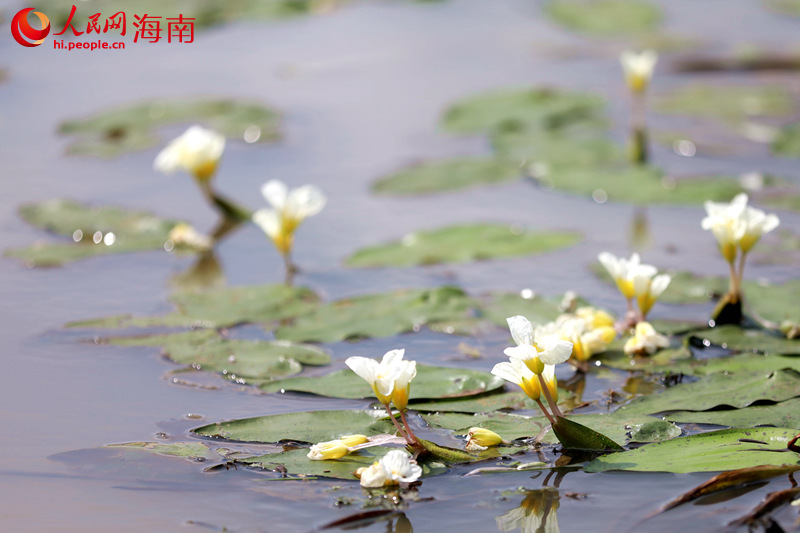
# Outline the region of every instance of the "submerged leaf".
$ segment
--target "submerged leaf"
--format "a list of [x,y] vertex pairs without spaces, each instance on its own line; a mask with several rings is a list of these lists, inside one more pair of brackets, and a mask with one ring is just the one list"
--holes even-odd
[[[503,380],[491,374],[475,370],[431,366],[418,364],[416,376],[411,385],[411,394],[414,399],[433,398],[456,398],[472,396],[501,388],[505,384]],[[286,391],[305,392],[329,397],[354,399],[367,398],[374,398],[374,393],[371,387],[351,370],[347,369],[316,377],[297,377],[266,384],[261,387],[265,392],[282,392]]]
[[753,116],[784,117],[791,113],[794,108],[791,95],[784,85],[723,85],[693,84],[673,90],[671,93],[660,95],[654,102],[654,109],[661,113],[712,118],[731,123],[740,123]]
[[685,473],[692,472],[710,472],[731,470],[762,465],[800,465],[800,459],[796,453],[776,451],[786,449],[787,443],[796,433],[795,429],[775,428],[758,428],[756,429],[730,429],[688,436],[650,444],[635,449],[603,456],[596,459],[585,467],[585,471],[593,473],[614,470]]
[[756,329],[746,329],[732,325],[726,325],[692,333],[693,336],[728,349],[738,351],[751,351],[768,354],[800,355],[800,340],[790,340],[776,334]]
[[576,232],[556,231],[525,231],[511,226],[499,224],[471,224],[473,225],[452,226],[430,231],[421,231],[406,235],[401,240],[386,244],[360,249],[347,259],[347,265],[353,267],[395,267],[466,262],[503,258],[543,253],[571,246],[578,243],[581,238]]
[[173,443],[149,442],[129,442],[131,443],[113,444],[107,446],[113,448],[128,448],[141,449],[162,455],[182,457],[196,459],[196,458],[213,459],[219,458],[218,454],[211,451],[205,444],[198,442],[177,442]]

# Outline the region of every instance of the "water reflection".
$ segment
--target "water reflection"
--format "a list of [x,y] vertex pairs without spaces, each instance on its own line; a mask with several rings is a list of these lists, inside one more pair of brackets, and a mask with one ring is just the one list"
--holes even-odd
[[512,509],[497,517],[496,522],[499,531],[504,532],[514,531],[518,529],[523,533],[556,533],[560,531],[557,519],[557,511],[560,498],[558,489],[554,487],[543,487],[542,489],[527,491],[519,507]]
[[212,247],[197,254],[196,259],[188,268],[172,276],[169,284],[182,291],[201,291],[221,287],[226,284],[224,272],[214,248],[218,244],[242,226],[242,220],[223,216],[211,232],[210,237]]
[[650,226],[647,214],[647,210],[645,206],[635,206],[631,223],[629,237],[630,248],[634,251],[641,252],[649,248],[652,243]]

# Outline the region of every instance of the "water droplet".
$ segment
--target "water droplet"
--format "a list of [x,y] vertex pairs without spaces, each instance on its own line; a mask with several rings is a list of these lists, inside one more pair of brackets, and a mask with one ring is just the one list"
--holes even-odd
[[77,229],[73,232],[72,237],[74,242],[80,242],[83,238],[83,234],[82,230],[78,229]]
[[673,143],[673,149],[676,154],[686,157],[693,157],[697,153],[696,146],[692,141],[685,139],[677,140]]
[[592,197],[595,202],[599,204],[603,204],[608,200],[608,196],[606,192],[602,189],[597,189],[592,192]]
[[102,241],[103,235],[101,231],[97,231],[93,234],[92,239],[95,244],[99,244]]
[[173,251],[175,246],[173,241],[171,240],[167,240],[164,244],[164,248],[166,252],[171,252]]
[[155,438],[164,440],[169,438],[169,435],[164,432],[159,432],[155,434]]
[[229,363],[235,363],[236,361],[236,357],[234,354],[230,354],[232,355],[229,355],[228,359],[227,359]]
[[532,289],[528,288],[527,288],[520,290],[520,296],[524,299],[532,299],[535,297],[535,293]]
[[244,130],[243,137],[244,141],[251,144],[257,142],[260,138],[262,132],[260,127],[256,125],[250,125]]
[[711,344],[710,340],[706,339],[703,339],[702,343],[704,347],[710,347],[711,345]]
[[107,232],[103,239],[103,243],[107,246],[109,246],[113,245],[116,241],[116,237],[114,233],[112,232]]
[[184,417],[185,419],[194,420],[201,420],[205,417],[203,415],[191,413],[187,413]]
[[595,366],[599,367],[603,365],[602,364],[601,361],[595,361]]

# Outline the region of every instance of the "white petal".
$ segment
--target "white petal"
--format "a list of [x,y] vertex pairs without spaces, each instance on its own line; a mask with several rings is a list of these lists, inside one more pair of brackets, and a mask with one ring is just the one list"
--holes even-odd
[[513,365],[508,362],[503,362],[495,365],[491,371],[492,374],[520,386],[522,382],[522,378]]
[[293,190],[288,194],[285,207],[288,216],[298,220],[302,220],[318,213],[323,209],[326,203],[326,198],[320,189],[312,185],[306,185]]
[[611,277],[616,280],[618,278],[622,276],[622,267],[620,259],[608,252],[603,252],[599,254],[598,259],[608,272]]
[[355,372],[360,377],[372,385],[375,383],[378,367],[378,362],[369,358],[353,356],[346,359],[345,364]]
[[540,359],[546,365],[555,365],[567,361],[571,356],[573,348],[573,343],[562,340],[548,340],[544,345],[544,350],[538,354]]
[[273,240],[278,238],[282,232],[282,225],[280,215],[273,209],[264,208],[255,212],[252,216],[252,221],[262,229]]
[[671,281],[671,276],[665,274],[654,277],[650,285],[649,291],[651,296],[654,298],[658,298],[668,287]]
[[270,180],[262,185],[261,192],[268,203],[278,211],[282,211],[286,205],[288,192],[286,184],[279,180]]
[[517,345],[532,345],[534,338],[533,326],[529,320],[523,316],[519,315],[507,318],[507,321],[512,337]]
[[509,347],[504,349],[504,354],[511,358],[513,360],[517,360],[524,361],[538,357],[539,353],[533,345],[521,345],[514,347]]
[[360,479],[360,486],[367,488],[380,488],[384,486],[387,479],[383,468],[379,463],[375,463],[368,468],[362,471]]
[[380,364],[385,367],[391,367],[397,365],[402,359],[404,355],[404,349],[397,349],[386,352],[383,357]]

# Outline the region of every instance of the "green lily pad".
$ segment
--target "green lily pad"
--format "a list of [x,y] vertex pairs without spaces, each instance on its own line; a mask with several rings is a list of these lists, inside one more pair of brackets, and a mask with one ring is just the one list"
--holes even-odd
[[190,365],[196,369],[220,373],[240,384],[258,384],[273,380],[280,379],[300,373],[304,364],[313,365],[325,365],[330,363],[330,355],[315,346],[290,343],[286,341],[265,342],[260,341],[233,340],[220,337],[215,331],[201,329],[183,333],[132,337],[118,337],[107,339],[110,344],[133,346],[162,346],[164,355],[179,364]]
[[695,423],[712,424],[733,427],[773,426],[800,430],[800,398],[795,398],[771,405],[765,405],[753,406],[743,409],[703,412],[699,413],[687,411],[676,412],[668,414],[666,418],[675,422],[684,423]]
[[560,308],[561,298],[550,298],[534,294],[527,298],[520,293],[496,292],[488,295],[488,299],[481,308],[483,316],[494,324],[503,328],[508,328],[506,318],[518,315],[525,316],[534,325],[547,323],[556,319],[562,312]]
[[[724,471],[762,465],[800,464],[800,459],[797,453],[776,453],[770,450],[786,449],[787,443],[796,433],[796,429],[774,428],[759,428],[755,429],[730,429],[683,437],[646,445],[636,449],[603,456],[596,459],[585,467],[585,471],[594,473],[612,470],[683,473]],[[753,440],[765,443],[752,442]]]
[[765,354],[748,352],[726,357],[718,357],[680,361],[673,365],[669,370],[673,372],[680,372],[687,375],[703,376],[719,372],[736,373],[750,373],[761,372],[767,374],[780,369],[792,369],[800,372],[800,357],[775,354]]
[[701,205],[705,200],[727,201],[743,190],[738,181],[730,178],[722,177],[687,177],[677,178],[664,176],[660,170],[650,167],[634,167],[628,166],[597,168],[578,166],[566,166],[562,168],[553,168],[542,176],[536,177],[540,182],[561,191],[596,197],[600,195],[609,201],[648,205]]
[[593,167],[604,165],[625,163],[626,154],[622,147],[605,137],[606,131],[604,125],[589,124],[589,127],[571,128],[566,131],[523,131],[497,132],[492,135],[492,146],[500,157],[512,162],[529,164],[534,163],[543,164],[549,167]]
[[466,413],[488,413],[498,411],[502,409],[538,409],[537,404],[521,392],[508,392],[506,393],[484,395],[465,399],[430,401],[409,401],[409,409],[421,412],[443,412]]
[[573,125],[604,120],[603,114],[605,102],[599,96],[587,93],[569,92],[548,88],[497,89],[460,100],[445,111],[442,118],[442,126],[447,132],[459,134],[511,132],[543,130],[557,131]]
[[344,299],[321,305],[302,314],[294,313],[297,318],[290,324],[281,327],[274,332],[277,338],[299,342],[335,342],[354,339],[391,336],[401,333],[414,331],[423,325],[468,318],[474,303],[461,289],[453,287],[442,287],[434,289],[409,289]]
[[779,130],[778,134],[771,144],[771,149],[774,154],[786,157],[796,157],[800,156],[800,123],[794,123],[783,127]]
[[179,99],[175,100],[155,100],[137,103],[115,108],[81,119],[75,119],[61,123],[59,133],[75,138],[68,149],[69,153],[102,157],[115,157],[130,151],[145,149],[165,142],[154,133],[154,129],[168,125],[200,123],[230,138],[243,139],[247,130],[260,142],[274,141],[280,137],[280,114],[273,109],[260,103],[222,99]]
[[125,448],[140,449],[152,452],[161,455],[180,457],[195,459],[199,458],[208,459],[218,459],[219,455],[209,449],[205,444],[198,442],[180,442],[172,443],[150,442],[132,442],[128,443],[107,445],[107,447],[114,448]]
[[437,230],[416,232],[407,235],[400,240],[387,244],[364,248],[357,251],[347,259],[346,264],[352,267],[368,267],[411,266],[447,263],[457,263],[529,255],[548,252],[575,245],[581,240],[581,236],[574,232],[558,231],[526,231],[500,224],[475,224],[471,225],[451,226]]
[[170,298],[179,310],[163,316],[145,317],[133,317],[126,315],[79,321],[68,323],[66,327],[97,328],[116,328],[161,326],[170,327],[221,328],[247,323],[270,323],[286,319],[309,312],[316,307],[317,296],[310,289],[283,285],[260,285],[214,289],[199,293],[191,292],[179,293]]
[[[390,448],[382,447],[370,447],[347,455],[339,459],[334,460],[312,461],[307,456],[308,450],[304,448],[283,452],[237,459],[237,463],[265,469],[273,470],[281,466],[280,471],[292,477],[321,477],[355,481],[357,479],[354,474],[359,467],[368,467],[388,452]],[[423,461],[419,463],[422,470],[422,477],[426,477],[445,473],[447,469],[443,464],[432,461],[428,462]]]
[[790,369],[783,369],[767,374],[761,372],[746,374],[741,373],[733,374],[714,374],[694,383],[682,383],[667,389],[659,394],[637,398],[619,409],[618,413],[627,415],[640,414],[652,414],[667,411],[685,410],[702,411],[722,406],[741,408],[763,400],[777,402],[800,396],[800,373]]
[[653,106],[659,113],[711,118],[734,124],[740,123],[753,116],[772,117],[780,118],[792,113],[794,106],[791,95],[784,85],[748,85],[744,86],[724,85],[693,84],[674,90],[670,93],[661,95],[654,99]]
[[179,221],[161,218],[151,213],[115,207],[95,207],[67,200],[52,200],[21,206],[18,214],[31,225],[56,234],[70,237],[72,242],[40,242],[28,247],[5,250],[5,255],[21,259],[31,266],[57,266],[84,258],[120,253],[156,250],[162,250],[171,230]]
[[747,329],[732,325],[727,325],[692,333],[694,336],[731,350],[740,351],[756,351],[761,353],[791,355],[800,355],[800,339],[790,340],[778,335],[763,330]]
[[549,0],[545,5],[545,13],[557,23],[568,29],[595,36],[617,36],[621,34],[633,35],[640,34],[654,30],[660,25],[663,17],[661,10],[657,4],[641,0]]
[[[416,399],[451,398],[467,397],[499,389],[505,384],[503,380],[489,373],[474,370],[422,365],[417,365],[417,374],[411,384],[411,396]],[[280,392],[287,391],[304,392],[328,397],[353,399],[374,398],[374,393],[371,387],[351,370],[347,369],[316,377],[299,377],[266,384],[261,387],[265,392]]]
[[408,167],[378,180],[372,186],[372,190],[379,194],[404,195],[421,195],[468,188],[479,185],[491,185],[520,179],[520,170],[518,166],[499,159],[487,158],[460,158],[427,162]]
[[288,441],[315,443],[333,440],[349,434],[359,434],[370,436],[394,432],[395,428],[383,411],[367,410],[330,410],[288,413],[220,422],[200,427],[191,431],[198,435],[239,442],[274,443]]
[[[663,349],[650,356],[629,356],[621,350],[609,350],[598,354],[594,357],[603,365],[621,370],[632,371],[636,370],[650,372],[678,372],[678,368],[688,368],[695,360],[691,351],[683,346],[679,348],[671,348]],[[691,359],[691,363],[682,366],[678,363]]]
[[758,283],[745,282],[744,291],[745,306],[751,310],[760,317],[779,324],[785,320],[794,321],[800,321],[800,307],[798,303],[800,299],[800,280],[792,280],[782,284],[763,285]]
[[765,0],[765,3],[772,9],[789,15],[800,16],[800,0]]

